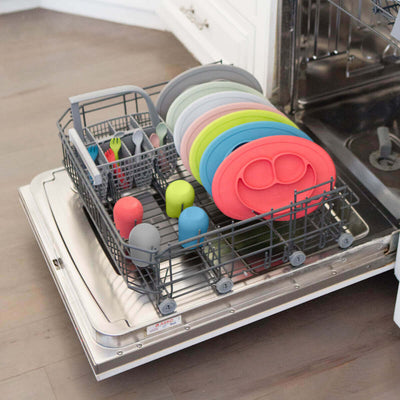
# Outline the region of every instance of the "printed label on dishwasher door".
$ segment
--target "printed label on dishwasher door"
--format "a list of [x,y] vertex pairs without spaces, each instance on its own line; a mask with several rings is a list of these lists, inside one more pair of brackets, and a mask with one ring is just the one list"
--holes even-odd
[[180,324],[182,323],[182,319],[181,315],[178,315],[178,316],[164,320],[160,322],[153,325],[147,327],[147,335],[153,334],[164,330]]

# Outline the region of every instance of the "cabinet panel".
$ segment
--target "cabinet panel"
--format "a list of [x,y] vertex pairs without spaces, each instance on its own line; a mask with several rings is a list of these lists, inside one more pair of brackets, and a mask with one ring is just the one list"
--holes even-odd
[[256,76],[268,96],[270,96],[273,86],[274,55],[275,49],[276,10],[277,0],[251,0],[247,2],[236,0],[163,0],[160,15],[164,20],[167,26],[200,62],[204,64],[222,59],[226,63],[232,63],[247,70]]
[[255,18],[257,15],[257,0],[245,0],[247,1],[239,0],[225,0],[224,2],[229,6],[230,6],[235,9],[245,17],[250,18],[248,19]]
[[255,31],[253,26],[239,14],[232,12],[224,6],[223,2],[199,1],[196,10],[200,16],[208,21],[208,28],[204,30],[204,36],[207,41],[213,45],[221,55],[221,58],[225,61],[247,69],[252,71],[252,57],[254,42]]
[[196,57],[202,62],[208,62],[222,59],[227,63],[233,63],[244,68],[249,68],[251,49],[253,45],[254,37],[254,30],[250,23],[239,15],[231,12],[225,6],[224,2],[216,2],[196,0],[197,1],[175,0],[164,0],[160,16],[164,18],[169,28]]

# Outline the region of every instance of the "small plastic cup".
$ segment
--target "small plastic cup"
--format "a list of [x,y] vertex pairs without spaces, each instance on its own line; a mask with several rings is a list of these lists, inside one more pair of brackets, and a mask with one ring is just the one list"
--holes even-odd
[[113,210],[114,223],[121,236],[125,239],[128,239],[131,231],[134,227],[142,222],[143,216],[143,207],[140,201],[136,198],[132,196],[127,196],[119,199],[115,204]]
[[[179,234],[179,241],[183,241],[185,240],[207,232],[209,224],[209,220],[208,216],[204,210],[198,207],[189,207],[182,211],[179,218],[178,222]],[[204,241],[204,237],[199,240],[194,240],[181,245],[185,248],[190,247],[196,247],[196,244],[199,244]]]
[[166,211],[167,215],[171,218],[179,218],[182,210],[192,206],[194,201],[195,193],[193,188],[191,184],[183,180],[176,180],[168,185],[165,196],[166,198]]
[[147,223],[143,223],[134,227],[131,231],[129,235],[129,244],[136,249],[130,248],[130,254],[133,259],[133,263],[138,267],[147,267],[149,264],[154,263],[154,255],[153,251],[159,251],[161,242],[160,234],[158,230],[154,225]]

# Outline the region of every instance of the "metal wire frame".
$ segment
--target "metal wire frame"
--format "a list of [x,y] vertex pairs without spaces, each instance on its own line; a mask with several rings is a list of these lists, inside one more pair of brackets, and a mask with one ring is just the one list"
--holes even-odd
[[[201,256],[197,258],[199,265],[195,265],[193,274],[202,274],[206,277],[205,272],[213,272],[207,275],[209,286],[223,276],[242,280],[288,261],[291,254],[297,249],[309,253],[323,248],[335,242],[343,231],[351,208],[358,200],[352,192],[345,185],[340,187],[327,190],[324,195],[312,197],[304,201],[294,202],[287,207],[254,217],[246,221],[236,222],[226,219],[224,227],[219,227],[207,233],[197,237],[198,246],[192,246]],[[180,258],[187,250],[181,248],[182,243],[172,243],[160,258],[168,260],[168,266],[164,268],[167,278],[164,282],[165,287],[171,287],[169,291],[176,298],[185,293],[186,288],[177,292],[173,288],[178,281],[172,276],[174,267],[179,269]],[[299,211],[305,211],[305,215],[302,219],[295,217]],[[211,214],[213,210],[206,205],[202,204],[203,209]],[[281,221],[282,216],[290,216],[289,221]],[[333,185],[330,180],[325,186]],[[190,275],[186,270],[185,279]],[[311,212],[316,206],[318,210]]]
[[390,34],[391,27],[395,21],[397,16],[400,4],[399,0],[357,0],[353,1],[333,0],[327,0],[329,3],[340,11],[348,15],[356,24],[373,32],[378,36],[397,47],[400,45]]
[[372,12],[375,14],[382,14],[388,21],[389,26],[394,24],[394,18],[396,18],[399,10],[400,2],[400,1],[396,0],[372,0],[370,1],[376,5],[374,6],[373,7]]

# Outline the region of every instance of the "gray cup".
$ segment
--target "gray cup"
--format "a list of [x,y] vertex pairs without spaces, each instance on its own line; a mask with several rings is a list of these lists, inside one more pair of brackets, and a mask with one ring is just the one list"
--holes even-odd
[[159,232],[157,228],[151,224],[147,223],[142,223],[135,226],[131,231],[129,235],[129,244],[136,249],[130,249],[130,254],[133,259],[134,264],[138,267],[146,267],[150,264],[155,262],[155,253],[148,253],[151,251],[159,251],[160,247],[161,240]]

